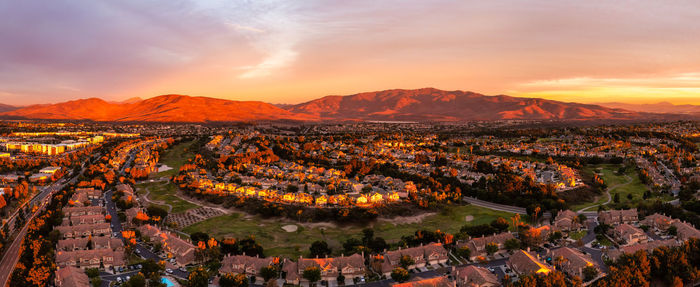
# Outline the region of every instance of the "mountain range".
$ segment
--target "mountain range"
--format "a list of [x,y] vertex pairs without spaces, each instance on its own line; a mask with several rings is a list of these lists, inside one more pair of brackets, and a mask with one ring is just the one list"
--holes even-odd
[[634,104],[614,102],[607,103],[601,103],[597,105],[599,105],[611,108],[623,109],[637,112],[656,113],[679,114],[700,115],[700,105],[692,105],[688,104],[682,105],[677,105],[667,102],[663,102],[651,104]]
[[45,104],[2,110],[4,106],[0,106],[0,118],[29,119],[84,120],[116,122],[193,122],[198,123],[217,122],[266,121],[286,120],[301,121],[423,121],[526,120],[625,120],[642,119],[660,115],[588,104],[570,103],[534,98],[523,98],[500,95],[490,96],[464,91],[447,91],[429,88],[410,90],[398,89],[361,93],[344,96],[328,96],[295,105],[277,105],[256,101],[236,101],[204,97],[196,97],[181,95],[166,95],[145,99],[134,98],[120,102],[110,102],[95,98],[83,99],[53,104]]
[[13,106],[2,104],[0,104],[0,113],[14,110],[19,108]]

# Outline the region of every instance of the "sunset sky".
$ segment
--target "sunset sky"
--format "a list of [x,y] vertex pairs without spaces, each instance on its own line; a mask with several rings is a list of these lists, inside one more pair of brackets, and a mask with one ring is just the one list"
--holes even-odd
[[346,94],[387,89],[432,87],[449,90],[467,90],[492,95],[534,96],[565,101],[654,103],[664,101],[680,104],[700,104],[700,1],[494,1],[354,0],[350,1],[180,0],[60,1],[0,0],[0,104],[24,105],[93,97],[115,100],[172,93],[242,100],[259,100],[274,103],[298,103],[331,94]]

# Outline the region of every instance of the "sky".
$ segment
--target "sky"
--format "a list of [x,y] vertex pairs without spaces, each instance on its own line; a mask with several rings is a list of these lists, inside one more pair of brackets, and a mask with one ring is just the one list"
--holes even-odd
[[502,94],[591,103],[606,102],[700,104],[700,1],[590,0],[525,1],[371,0],[336,1],[220,0],[131,0],[109,1],[83,0],[0,0],[0,103],[18,105],[61,102],[73,99],[95,97],[116,101],[134,97],[147,98],[164,94],[180,94],[277,103],[298,103],[329,95],[340,95],[397,88],[408,89],[430,87],[448,90],[466,90],[491,95]]

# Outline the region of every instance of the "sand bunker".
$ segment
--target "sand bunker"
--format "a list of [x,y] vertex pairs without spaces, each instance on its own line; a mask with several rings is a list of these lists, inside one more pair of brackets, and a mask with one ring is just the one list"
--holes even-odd
[[296,225],[286,225],[281,228],[283,229],[287,232],[294,232],[298,230],[298,226]]
[[468,215],[466,216],[465,217],[465,221],[468,222],[472,221],[474,218],[472,215]]

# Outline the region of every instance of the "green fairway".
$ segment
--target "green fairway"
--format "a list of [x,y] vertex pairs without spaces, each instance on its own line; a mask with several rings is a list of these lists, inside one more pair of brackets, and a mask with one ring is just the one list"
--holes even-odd
[[[645,191],[649,190],[647,186],[642,183],[634,169],[629,168],[621,175],[616,174],[621,165],[611,164],[595,165],[584,167],[584,173],[599,173],[608,187],[612,200],[607,205],[617,205],[614,201],[615,196],[618,195],[620,205],[628,204],[630,206],[634,206],[639,202],[643,200],[643,195]],[[605,203],[609,198],[604,194],[599,196],[596,202],[583,203],[572,207],[573,210],[579,210],[587,207]],[[658,197],[665,201],[673,199],[671,195],[663,194]],[[631,199],[627,197],[631,194]]]
[[[427,216],[420,222],[396,224],[389,220],[379,220],[366,226],[337,226],[331,223],[309,224],[300,225],[293,221],[286,219],[271,219],[267,220],[257,217],[243,218],[241,214],[225,215],[211,218],[187,227],[183,231],[187,233],[204,232],[212,236],[219,238],[230,236],[239,238],[251,235],[265,248],[265,254],[269,256],[280,256],[297,257],[301,255],[307,255],[309,246],[316,240],[325,240],[336,254],[340,254],[343,242],[351,236],[360,237],[362,228],[373,227],[375,231],[375,236],[382,237],[389,243],[398,242],[402,236],[413,234],[417,229],[440,230],[451,233],[458,232],[461,226],[488,223],[500,216],[508,219],[512,214],[504,212],[500,212],[469,205],[467,206],[457,206],[445,208],[441,213]],[[282,229],[286,225],[295,225],[299,228],[293,232],[288,232]],[[470,222],[465,221],[467,216],[474,217]],[[397,218],[395,222],[402,221]]]
[[190,149],[190,148],[194,142],[192,141],[180,143],[164,151],[160,158],[160,164],[166,165],[172,169],[154,174],[158,177],[169,177],[177,174],[181,166],[186,163],[188,159],[192,158],[194,155]]
[[148,193],[147,197],[151,200],[157,202],[158,205],[168,210],[168,206],[172,206],[170,213],[180,213],[198,207],[198,205],[188,202],[173,195],[177,193],[177,187],[170,182],[150,182],[148,183],[141,183],[136,185],[137,193],[140,194],[144,194]]

